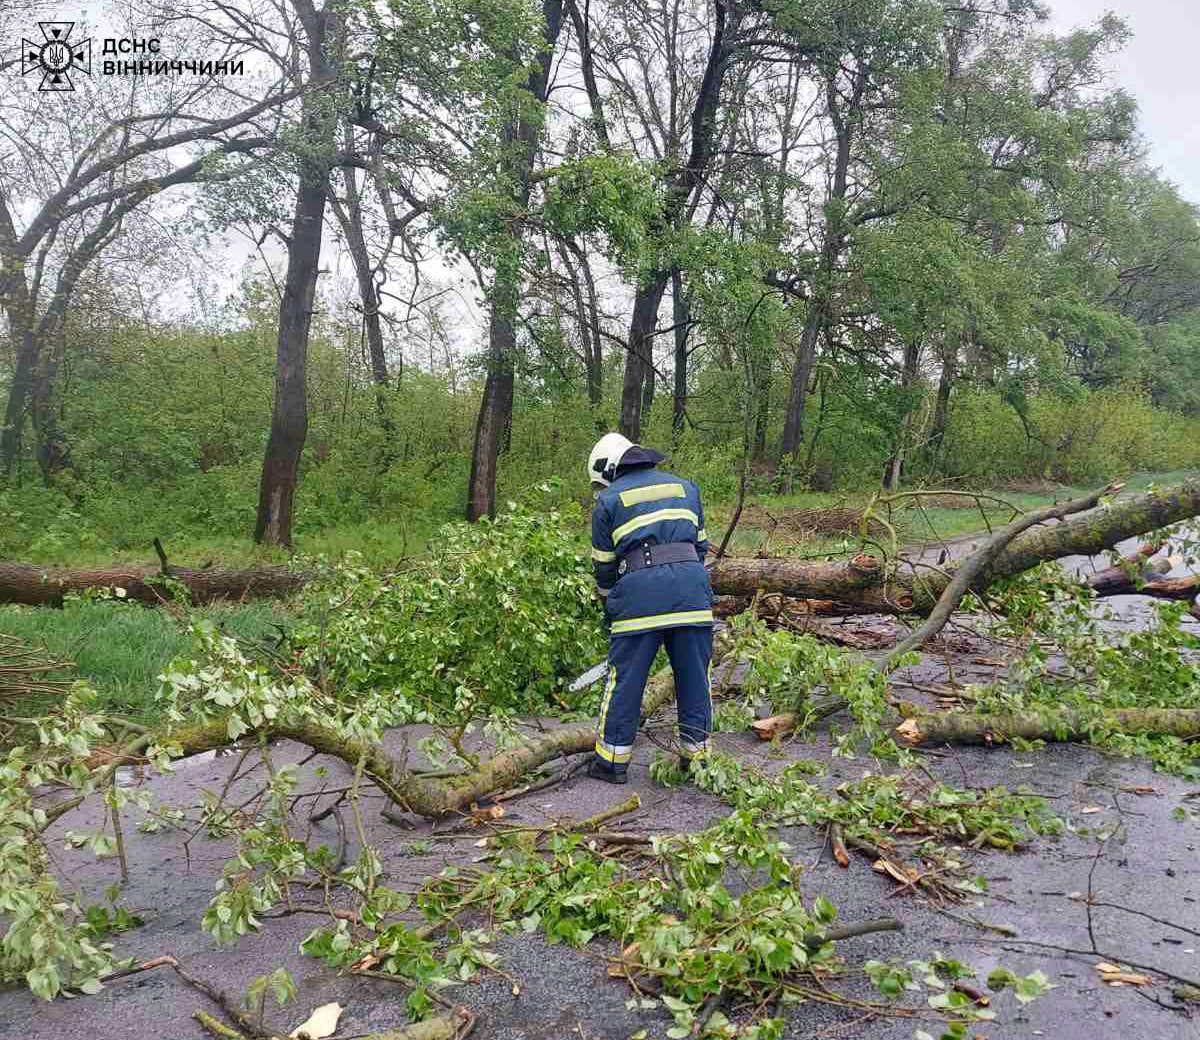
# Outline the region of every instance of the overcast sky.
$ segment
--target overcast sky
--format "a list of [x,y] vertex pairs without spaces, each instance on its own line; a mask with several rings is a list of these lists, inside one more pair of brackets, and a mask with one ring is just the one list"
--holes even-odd
[[1123,17],[1135,35],[1123,52],[1112,57],[1113,85],[1124,87],[1139,103],[1141,128],[1150,145],[1150,161],[1163,170],[1167,178],[1177,183],[1190,201],[1200,205],[1200,2],[1196,0],[1047,0],[1054,13],[1054,30],[1061,32],[1093,23],[1110,10]]

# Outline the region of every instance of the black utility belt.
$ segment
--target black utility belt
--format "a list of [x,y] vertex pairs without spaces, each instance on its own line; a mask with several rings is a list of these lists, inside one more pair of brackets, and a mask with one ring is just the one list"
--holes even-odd
[[675,543],[657,544],[645,543],[627,553],[622,557],[618,566],[618,574],[623,575],[649,567],[678,562],[698,562],[699,558],[694,542],[676,542]]

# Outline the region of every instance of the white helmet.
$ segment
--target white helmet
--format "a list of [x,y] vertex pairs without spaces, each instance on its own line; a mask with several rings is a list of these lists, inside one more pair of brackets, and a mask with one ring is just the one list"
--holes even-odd
[[591,451],[587,464],[589,480],[608,486],[615,477],[617,468],[625,454],[636,445],[619,433],[608,433],[599,440]]

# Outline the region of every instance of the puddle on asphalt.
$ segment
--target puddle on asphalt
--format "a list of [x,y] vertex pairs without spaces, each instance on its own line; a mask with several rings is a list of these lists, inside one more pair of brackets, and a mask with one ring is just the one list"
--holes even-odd
[[[206,765],[221,757],[228,757],[240,749],[221,748],[200,753],[175,762],[174,769],[178,772],[186,772],[198,766]],[[124,787],[133,787],[139,784],[144,774],[144,767],[134,766],[121,766],[117,768],[116,777],[117,785]]]

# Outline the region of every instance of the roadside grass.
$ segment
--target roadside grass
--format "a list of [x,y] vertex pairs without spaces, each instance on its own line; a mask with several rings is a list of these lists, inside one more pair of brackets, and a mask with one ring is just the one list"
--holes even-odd
[[[151,719],[158,676],[169,661],[188,652],[192,643],[185,627],[165,611],[111,601],[71,601],[62,610],[11,606],[0,607],[0,633],[14,636],[33,648],[44,648],[47,657],[74,665],[65,675],[91,680],[99,694],[98,706],[138,719]],[[211,619],[232,635],[253,640],[269,639],[278,634],[273,624],[288,625],[287,608],[278,602],[258,601],[245,604],[220,604],[198,609],[195,614]],[[18,714],[35,705],[8,704],[11,714]],[[35,700],[47,707],[44,697]]]
[[[256,545],[251,539],[249,530],[243,534],[216,534],[198,537],[173,538],[166,534],[162,539],[170,564],[182,567],[200,567],[210,564],[232,567],[285,564],[292,556],[339,559],[349,550],[360,552],[371,566],[388,567],[404,559],[422,555],[438,527],[451,518],[408,520],[389,515],[369,524],[349,524],[312,531],[300,529],[294,533],[294,550]],[[159,566],[151,543],[141,546],[82,545],[64,542],[37,552],[18,553],[15,558],[22,562],[59,567]]]

